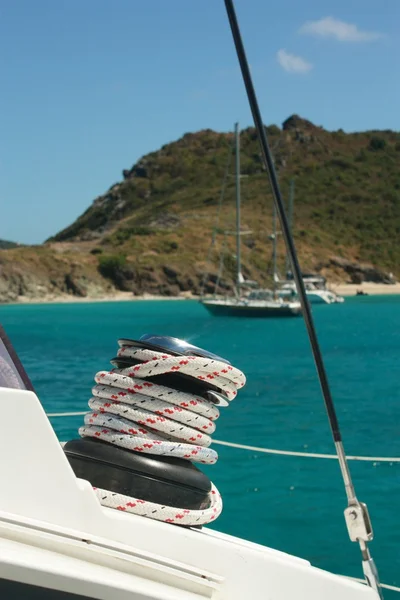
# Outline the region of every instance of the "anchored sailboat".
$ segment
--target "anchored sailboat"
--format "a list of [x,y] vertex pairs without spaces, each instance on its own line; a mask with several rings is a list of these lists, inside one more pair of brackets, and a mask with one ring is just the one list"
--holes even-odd
[[[311,273],[302,275],[306,290],[307,296],[311,304],[335,304],[344,302],[344,298],[327,288],[326,278],[320,275]],[[296,290],[296,286],[291,272],[287,272],[287,280],[279,282],[279,295],[284,298],[287,297],[292,297]]]
[[[273,317],[278,316],[293,316],[300,315],[301,311],[300,303],[296,300],[287,300],[279,297],[275,290],[254,290],[249,292],[249,288],[257,287],[257,283],[252,281],[246,281],[242,273],[241,262],[241,236],[247,232],[241,232],[241,221],[240,154],[240,135],[238,122],[235,126],[235,149],[236,163],[235,170],[236,192],[236,271],[234,295],[229,297],[202,297],[200,301],[211,314],[219,316]],[[276,250],[273,257],[276,264]]]
[[[304,282],[307,298],[311,304],[335,304],[344,302],[344,298],[327,288],[327,283],[326,278],[321,275],[315,273],[305,274],[303,272],[302,277]],[[276,269],[276,259],[274,262],[274,281],[277,286],[279,296],[283,298],[292,298],[296,293],[296,285],[291,271],[289,255],[287,253],[286,258],[286,280],[281,280]],[[293,226],[294,183],[293,178],[290,182],[288,220],[291,231]],[[276,248],[276,218],[274,224],[274,248]]]

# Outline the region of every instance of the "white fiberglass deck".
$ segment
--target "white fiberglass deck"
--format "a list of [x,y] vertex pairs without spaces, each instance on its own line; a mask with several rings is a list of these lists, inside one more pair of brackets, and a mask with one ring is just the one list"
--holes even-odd
[[7,427],[0,439],[0,486],[0,579],[7,580],[78,594],[91,598],[178,600],[200,598],[214,598],[220,600],[240,600],[247,598],[278,600],[338,600],[377,599],[377,594],[371,588],[312,567],[307,561],[255,544],[208,530],[192,530],[105,508],[100,505],[89,483],[76,478],[37,397],[32,392],[0,388],[0,400],[3,416],[10,422],[18,422],[20,443],[16,442],[15,429]]

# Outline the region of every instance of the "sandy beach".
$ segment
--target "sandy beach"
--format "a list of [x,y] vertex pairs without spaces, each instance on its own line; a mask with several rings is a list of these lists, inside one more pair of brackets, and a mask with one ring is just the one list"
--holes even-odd
[[93,297],[82,297],[70,295],[49,295],[37,298],[31,297],[20,296],[17,301],[4,304],[50,304],[73,303],[89,303],[112,302],[152,301],[162,300],[163,301],[170,301],[192,299],[196,299],[197,297],[190,294],[183,293],[181,296],[159,296],[148,294],[137,296],[134,295],[130,292],[116,292],[116,293]]
[[369,295],[400,295],[400,283],[392,284],[381,284],[375,283],[365,282],[361,284],[348,284],[330,285],[329,287],[338,294],[344,296],[353,296],[357,294],[357,291],[361,291]]

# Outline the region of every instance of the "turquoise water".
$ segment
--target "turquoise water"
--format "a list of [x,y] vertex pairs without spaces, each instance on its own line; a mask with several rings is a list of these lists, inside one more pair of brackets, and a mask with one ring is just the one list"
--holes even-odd
[[[303,321],[299,318],[256,320],[212,317],[198,303],[191,301],[130,302],[56,305],[0,306],[0,319],[16,348],[46,410],[50,412],[85,410],[95,372],[108,366],[108,360],[116,354],[117,337],[137,337],[147,332],[181,337],[227,358],[246,373],[248,383],[228,409],[223,409],[214,437],[218,439],[273,448],[325,453],[333,453],[333,447]],[[342,513],[345,506],[345,495],[336,461],[276,456],[216,446],[220,456],[219,462],[206,470],[224,496],[224,511],[215,526],[219,529],[308,559],[316,566],[352,576],[361,576],[358,547],[348,540]],[[400,393],[397,373],[400,350],[400,297],[349,298],[343,305],[318,306],[313,309],[347,452],[354,455],[400,456]],[[375,531],[375,539],[371,547],[383,582],[400,586],[400,525],[397,511],[400,497],[400,464],[352,463],[351,468],[359,498],[368,503]],[[75,436],[82,417],[51,419],[59,438],[65,440]]]

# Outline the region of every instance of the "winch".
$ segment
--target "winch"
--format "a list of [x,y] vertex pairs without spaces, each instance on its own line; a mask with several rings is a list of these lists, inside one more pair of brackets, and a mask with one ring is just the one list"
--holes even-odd
[[102,505],[172,523],[190,526],[202,525],[215,519],[222,511],[222,501],[218,491],[206,475],[194,464],[214,464],[218,458],[217,453],[209,447],[220,407],[228,406],[245,382],[245,376],[225,359],[177,338],[146,334],[138,340],[123,338],[118,340],[119,349],[116,357],[111,360],[112,370],[98,372],[95,377],[96,384],[92,390],[93,395],[89,402],[90,412],[84,417],[84,424],[79,430],[81,438],[65,443],[64,450],[77,477],[90,480]]

